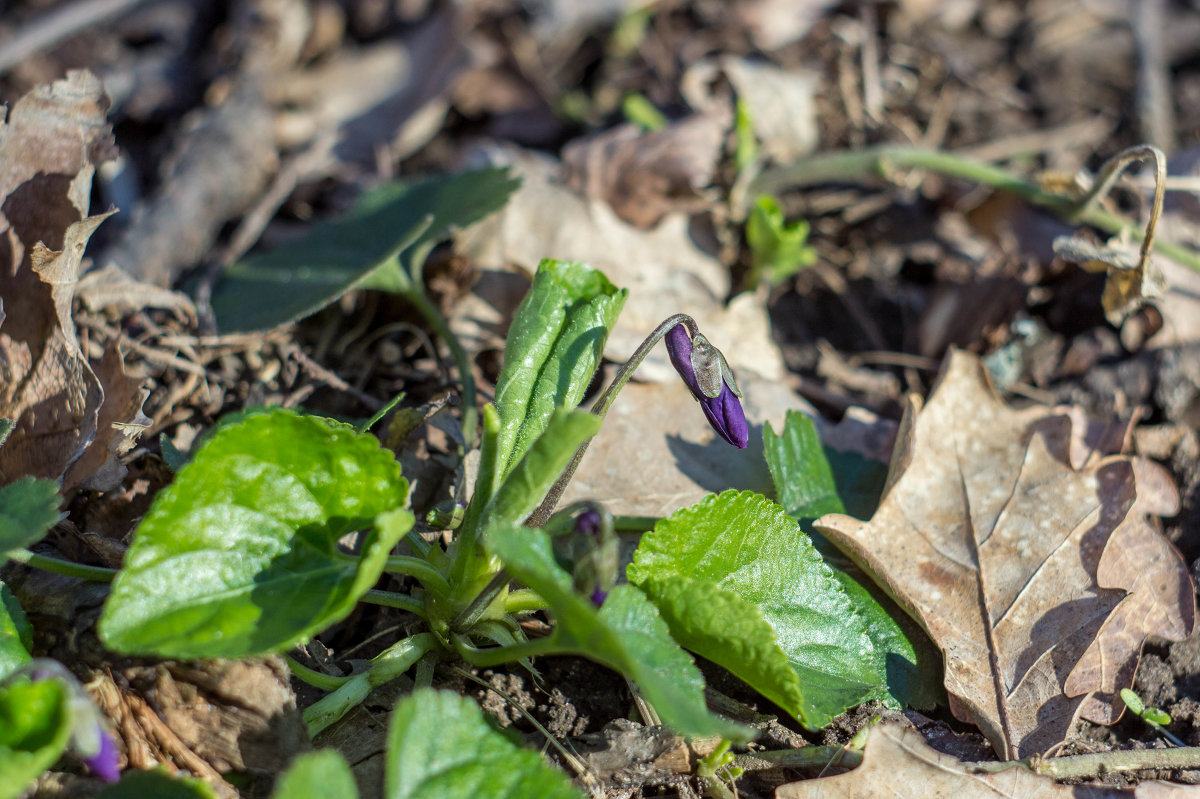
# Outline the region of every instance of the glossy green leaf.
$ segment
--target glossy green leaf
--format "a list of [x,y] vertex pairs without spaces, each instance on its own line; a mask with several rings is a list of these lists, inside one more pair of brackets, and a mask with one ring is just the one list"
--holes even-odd
[[96,799],[217,799],[217,795],[213,789],[201,779],[170,775],[163,767],[152,770],[135,770],[124,774],[118,783],[106,787],[97,795]]
[[556,409],[573,409],[579,404],[596,370],[606,339],[625,301],[627,290],[615,288],[602,273],[578,262],[542,261],[531,287],[517,311],[508,334],[504,365],[496,387],[496,405],[502,425],[498,446],[498,462],[506,473],[543,432]]
[[65,750],[71,731],[71,720],[66,689],[58,680],[31,681],[23,676],[0,686],[0,799],[14,799],[44,771],[52,766]]
[[568,464],[579,446],[599,432],[602,420],[589,412],[563,409],[556,412],[549,418],[542,434],[505,478],[483,511],[481,529],[520,523],[535,509]]
[[220,329],[225,332],[263,330],[301,318],[331,303],[348,290],[369,279],[375,271],[393,264],[404,253],[426,252],[429,245],[501,208],[519,183],[503,169],[488,169],[409,182],[389,183],[363,195],[347,214],[338,220],[313,225],[305,235],[268,251],[253,254],[229,267],[215,287],[211,302]]
[[394,711],[389,730],[384,799],[581,799],[581,795],[571,784],[566,775],[548,765],[538,753],[518,747],[488,723],[479,709],[472,701],[453,692],[421,688],[399,702]]
[[886,467],[855,453],[826,452],[813,423],[806,415],[793,411],[787,414],[782,433],[777,435],[769,423],[764,430],[764,451],[780,503],[810,537],[841,585],[876,648],[878,670],[886,676],[886,687],[873,697],[897,707],[933,708],[943,696],[940,654],[920,629],[877,585],[812,526],[812,521],[827,513],[852,512],[866,519],[873,513],[886,476]]
[[767,194],[759,197],[751,207],[746,226],[746,238],[752,254],[752,267],[754,274],[766,279],[772,284],[777,284],[804,268],[816,263],[817,254],[807,243],[810,227],[804,219],[788,224],[776,199]]
[[[644,589],[661,610],[677,640],[724,667],[778,703],[811,730],[825,726],[834,717],[876,691],[884,682],[871,640],[833,574],[796,523],[780,506],[753,492],[730,491],[711,496],[660,521],[642,539],[627,572],[628,580]],[[704,599],[704,585],[713,588],[714,609],[693,604]],[[786,679],[779,665],[782,656],[796,676]],[[762,623],[772,628],[775,653]]]
[[32,659],[29,651],[32,645],[32,628],[24,612],[12,591],[6,584],[0,581],[0,681],[14,670]]
[[612,589],[600,610],[573,590],[572,579],[556,562],[551,541],[544,530],[511,526],[491,530],[487,543],[513,576],[542,596],[549,604],[555,618],[555,633],[563,651],[581,655],[620,671],[637,684],[644,698],[658,711],[664,723],[687,737],[718,735],[743,741],[751,737],[751,731],[709,713],[704,703],[704,679],[690,657],[672,640],[667,626],[654,606],[640,590],[625,584]]
[[359,794],[351,771],[344,757],[334,749],[324,749],[298,756],[276,782],[272,795],[276,799],[357,799]]
[[[184,658],[246,656],[284,650],[345,616],[381,573],[390,550],[412,525],[412,514],[401,508],[408,487],[395,460],[372,436],[360,434],[348,425],[277,409],[224,428],[203,445],[169,488],[161,492],[139,527],[98,624],[102,640],[114,651]],[[373,526],[359,559],[341,553],[336,542],[345,533]]]
[[0,488],[0,563],[10,551],[28,546],[41,539],[60,517],[58,508],[61,500],[56,483],[50,480],[25,477]]

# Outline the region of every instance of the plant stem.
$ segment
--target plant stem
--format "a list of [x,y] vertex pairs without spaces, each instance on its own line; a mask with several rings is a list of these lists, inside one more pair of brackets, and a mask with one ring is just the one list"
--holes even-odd
[[357,429],[361,433],[366,433],[386,415],[396,407],[406,396],[406,392],[402,391],[398,393]]
[[450,594],[450,586],[445,577],[427,561],[419,557],[407,556],[390,556],[384,568],[386,572],[410,576],[416,579],[429,591],[445,596]]
[[[1200,747],[1175,747],[1163,749],[1122,750],[1054,758],[1033,757],[1020,761],[1022,765],[1039,774],[1059,779],[1096,777],[1106,772],[1175,769],[1200,769]],[[978,764],[981,771],[998,771],[1001,764]]]
[[510,592],[505,601],[505,613],[514,614],[545,609],[549,607],[549,603],[535,592],[529,589],[520,589]]
[[[610,384],[593,405],[591,412],[603,419],[622,388],[628,383],[634,372],[657,343],[673,328],[681,324],[686,326],[690,335],[694,337],[699,331],[694,319],[686,314],[675,314],[662,322],[639,346],[627,362],[623,364]],[[527,519],[526,526],[541,527],[549,519],[590,444],[590,440],[580,446],[569,463],[542,502]]]
[[368,591],[361,597],[360,601],[403,610],[410,612],[428,621],[428,609],[423,601],[407,595],[375,589]]
[[436,657],[431,653],[427,653],[416,663],[416,673],[414,677],[414,686],[417,688],[427,688],[432,686],[435,667],[436,665]]
[[19,549],[8,552],[8,559],[36,568],[68,576],[96,582],[112,582],[118,570],[102,567],[86,565],[38,554],[25,549]]
[[511,646],[486,648],[478,648],[472,645],[461,635],[454,635],[453,640],[454,646],[463,660],[476,667],[491,667],[517,661],[526,658],[556,654],[570,654],[558,642],[556,633],[550,636],[525,642]]
[[[479,568],[479,561],[488,559],[482,550],[479,540],[479,522],[483,509],[495,492],[498,475],[498,441],[500,429],[500,421],[498,413],[493,405],[489,404],[483,410],[483,426],[478,473],[473,494],[468,504],[450,552],[449,582],[460,590],[471,587],[476,581],[472,579]],[[455,600],[462,601],[458,595]]]
[[833,765],[843,766],[848,769],[858,766],[862,759],[862,752],[842,746],[806,746],[796,749],[755,752],[736,756],[733,763],[746,771],[778,768],[823,769]]
[[438,647],[437,638],[431,633],[420,633],[395,643],[371,661],[368,671],[351,676],[337,689],[304,710],[303,716],[311,738],[343,717],[348,711],[362,702],[372,689],[400,676],[427,653]]
[[613,527],[616,532],[647,532],[653,529],[657,522],[660,521],[660,517],[646,516],[629,516],[613,515]]
[[451,330],[448,324],[424,292],[423,287],[414,282],[409,290],[404,295],[435,332],[447,344],[457,368],[462,386],[462,430],[466,451],[474,446],[478,424],[477,394],[471,362],[457,337]]
[[287,653],[282,655],[292,674],[302,681],[308,684],[326,691],[333,691],[345,684],[351,677],[338,677],[322,673],[307,667],[297,661]]
[[[1146,770],[1200,769],[1200,747],[1175,747],[1162,749],[1124,750],[1050,758],[1037,755],[1018,761],[978,762],[965,762],[961,765],[965,771],[976,773],[996,773],[1015,768],[1025,768],[1035,773],[1056,779],[1084,779],[1097,777],[1107,772],[1122,772]],[[774,768],[824,768],[831,765],[853,768],[859,765],[862,759],[862,751],[837,746],[807,746],[799,749],[757,752],[737,756],[735,764],[747,770],[760,770]]]
[[450,628],[457,632],[465,631],[477,622],[495,599],[502,589],[506,587],[511,578],[505,570],[501,569],[494,574],[486,585],[475,595],[471,601],[450,623]]
[[[1016,176],[998,167],[948,152],[905,146],[886,145],[857,151],[827,153],[766,170],[753,181],[746,196],[777,192],[783,188],[865,178],[887,179],[893,170],[915,168],[924,169],[967,180],[1008,192],[1046,209],[1071,222],[1092,225],[1114,235],[1127,228],[1138,242],[1145,239],[1145,231],[1131,221],[1089,202],[1046,190],[1035,183]],[[1157,251],[1193,269],[1200,270],[1200,254],[1178,244],[1157,241],[1154,246]]]

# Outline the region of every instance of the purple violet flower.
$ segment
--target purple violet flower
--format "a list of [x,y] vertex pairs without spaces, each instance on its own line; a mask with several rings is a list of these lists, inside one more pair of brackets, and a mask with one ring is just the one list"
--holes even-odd
[[748,425],[740,401],[741,393],[722,354],[700,333],[690,338],[686,326],[680,323],[668,331],[665,338],[667,350],[674,367],[700,405],[711,426],[723,438],[736,448],[747,448],[749,436]]
[[619,567],[619,541],[612,528],[611,518],[589,503],[580,503],[586,506],[572,519],[570,528],[559,532],[555,541],[555,549],[560,562],[572,572],[573,583],[577,592],[589,598],[596,607],[602,605],[608,593],[617,582]]
[[102,714],[82,684],[65,666],[55,660],[39,658],[33,660],[21,667],[10,676],[25,675],[32,681],[57,680],[65,686],[72,727],[68,750],[85,764],[96,777],[107,783],[116,783],[120,778],[120,754]]
[[107,783],[116,783],[120,779],[119,756],[115,742],[102,725],[99,725],[99,749],[93,756],[83,758],[85,764],[96,777]]

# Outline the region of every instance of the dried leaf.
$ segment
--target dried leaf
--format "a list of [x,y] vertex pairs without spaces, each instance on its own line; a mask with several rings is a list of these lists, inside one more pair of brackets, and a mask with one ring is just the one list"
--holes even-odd
[[914,399],[903,421],[884,499],[873,519],[864,523],[839,514],[823,517],[816,526],[874,577],[926,630],[945,655],[945,683],[955,716],[979,725],[1000,755],[1009,759],[1045,752],[1064,739],[1081,713],[1111,721],[1119,714],[1110,697],[1129,685],[1146,635],[1182,640],[1193,628],[1195,611],[1191,581],[1180,555],[1160,536],[1154,514],[1171,512],[1178,500],[1168,477],[1151,463],[1125,456],[1094,458],[1072,453],[1086,437],[1069,414],[1011,410],[997,398],[977,357],[955,351],[924,410]]
[[564,149],[563,159],[570,171],[568,182],[588,197],[606,201],[620,219],[638,227],[651,227],[673,210],[697,211],[709,203],[698,192],[711,183],[725,137],[732,122],[728,111],[696,114],[656,131],[644,133],[632,124],[623,125],[596,136],[572,142]]
[[785,70],[771,64],[723,56],[719,61],[720,67],[736,91],[738,98],[749,111],[752,128],[760,141],[761,153],[777,163],[788,163],[813,153],[819,142],[819,129],[815,97],[819,82],[818,74],[808,70]]
[[136,421],[140,400],[133,409],[126,400],[105,408],[106,388],[122,399],[138,392],[136,382],[111,368],[97,376],[79,348],[71,315],[71,303],[87,240],[107,215],[87,216],[94,165],[112,155],[111,131],[104,119],[108,101],[98,80],[88,72],[71,72],[65,80],[35,90],[15,104],[0,132],[0,294],[7,315],[0,333],[0,416],[18,422],[0,452],[0,484],[27,475],[58,479],[92,447],[99,449],[87,462],[92,466],[76,468],[66,487],[83,480],[106,463],[110,475],[120,471],[108,453],[121,447],[113,442],[122,435],[112,424]]
[[837,4],[832,0],[743,0],[732,5],[739,23],[746,28],[755,45],[762,50],[769,51],[786,46],[806,36],[827,11]]
[[[750,449],[736,451],[714,436],[661,346],[650,354],[635,374],[638,381],[662,382],[658,385],[632,382],[623,389],[598,437],[593,441],[562,502],[583,498],[609,502],[614,513],[665,515],[710,493],[732,487],[771,491],[771,480],[761,455],[761,425],[765,420],[781,421],[788,409],[816,413],[786,386],[782,358],[772,339],[762,300],[751,294],[741,294],[726,307],[722,301],[730,289],[729,271],[719,260],[703,251],[689,234],[686,215],[671,212],[651,230],[639,230],[619,220],[605,201],[590,201],[556,179],[557,163],[508,150],[487,153],[492,162],[510,165],[523,182],[502,211],[459,235],[458,247],[485,269],[512,263],[531,272],[542,257],[579,260],[603,271],[613,283],[630,289],[629,297],[605,348],[606,358],[624,362],[663,319],[678,311],[693,315],[705,336],[724,353],[744,393],[743,404],[752,427]],[[456,325],[481,344],[498,330],[519,280],[493,275],[475,289],[488,297],[470,297],[456,311]]]
[[[1200,788],[1159,782],[1144,782],[1131,789],[1086,785],[1062,785],[1020,766],[993,773],[982,772],[929,746],[918,731],[896,724],[874,726],[869,733],[861,765],[847,773],[831,777],[798,781],[779,786],[775,799],[873,799],[880,796],[918,795],[927,799],[984,799],[990,797],[1013,799],[1093,799],[1194,797],[1200,795]],[[897,786],[911,786],[908,792],[897,790]]]
[[743,406],[752,422],[748,449],[735,449],[712,431],[687,387],[679,380],[662,384],[628,384],[622,391],[585,455],[561,502],[562,506],[583,499],[603,502],[615,514],[666,516],[681,507],[695,503],[707,495],[730,487],[773,494],[773,484],[762,453],[761,421],[782,419],[788,409],[801,409],[803,402],[785,386],[756,379],[740,381],[744,391]]
[[[1163,328],[1149,340],[1148,346],[1156,349],[1200,342],[1200,272],[1168,258],[1160,258],[1159,263],[1168,288],[1156,304],[1163,316]],[[1189,192],[1168,192],[1162,216],[1159,221],[1158,235],[1161,239],[1178,243],[1194,250],[1200,248],[1200,198]],[[1200,149],[1192,145],[1172,154],[1168,162],[1168,174],[1187,179],[1200,175]]]
[[[589,201],[554,177],[560,165],[529,153],[510,150],[489,150],[484,156],[494,165],[509,165],[522,184],[502,211],[463,232],[457,239],[458,247],[481,266],[494,268],[513,263],[532,273],[542,258],[582,261],[603,272],[616,284],[630,289],[630,296],[606,346],[605,356],[623,362],[661,321],[677,311],[692,314],[709,340],[722,349],[740,382],[746,369],[774,381],[782,380],[785,373],[781,356],[774,345],[763,305],[750,295],[725,307],[722,303],[730,288],[730,272],[720,261],[700,248],[689,233],[687,216],[672,212],[651,230],[639,230],[619,220],[605,202]],[[678,379],[663,348],[650,354],[636,374],[640,380],[673,381]]]
[[197,316],[193,302],[186,294],[135,280],[118,267],[110,264],[106,268],[89,270],[75,285],[75,298],[82,300],[83,306],[92,311],[113,310],[121,315],[150,308],[170,309],[193,319]]
[[1071,262],[1078,263],[1089,271],[1107,273],[1101,302],[1107,318],[1113,325],[1119,325],[1129,316],[1152,300],[1160,297],[1165,293],[1167,284],[1163,272],[1152,257],[1148,257],[1143,269],[1136,245],[1126,237],[1115,237],[1104,244],[1098,244],[1076,236],[1055,238],[1053,245],[1055,254]]

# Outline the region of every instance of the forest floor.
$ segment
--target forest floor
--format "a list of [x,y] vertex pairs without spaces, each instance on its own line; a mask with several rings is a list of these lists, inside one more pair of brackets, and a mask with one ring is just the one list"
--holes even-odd
[[[503,211],[443,242],[423,266],[428,293],[468,353],[482,402],[492,400],[509,322],[541,257],[586,261],[632,292],[607,350],[609,369],[669,314],[690,312],[747,385],[752,429],[802,409],[828,430],[858,424],[856,447],[886,461],[909,395],[928,396],[947,353],[956,348],[982,356],[999,393],[1013,406],[1077,406],[1093,419],[1123,421],[1121,449],[1163,463],[1179,489],[1180,505],[1161,530],[1200,580],[1200,271],[1157,253],[1149,277],[1120,303],[1104,293],[1115,269],[1093,256],[1112,232],[1077,222],[1029,200],[1031,190],[1080,194],[1111,157],[1139,144],[1160,149],[1170,181],[1155,236],[1200,252],[1200,129],[1200,6],[1181,0],[982,0],[867,2],[768,0],[617,2],[482,0],[125,0],[11,0],[0,5],[0,99],[11,109],[25,94],[86,68],[103,82],[116,149],[92,181],[92,213],[118,208],[92,235],[73,320],[88,356],[120,352],[122,381],[146,387],[144,429],[116,478],[67,479],[65,516],[43,546],[70,560],[115,568],[155,495],[172,480],[168,450],[186,451],[225,413],[276,404],[348,419],[367,418],[400,392],[428,418],[394,447],[410,482],[417,519],[454,496],[462,481],[459,380],[440,334],[402,297],[355,289],[314,315],[266,332],[222,332],[206,304],[223,267],[343,213],[361,192],[388,180],[501,164],[524,181]],[[37,652],[119,687],[122,745],[131,767],[169,760],[227,790],[260,797],[306,739],[297,712],[321,693],[289,676],[281,660],[199,663],[118,659],[93,636],[104,592],[10,566],[6,576],[35,622]],[[438,667],[433,684],[463,692],[536,749],[546,742],[528,718],[587,755],[609,796],[697,796],[689,765],[670,762],[677,741],[632,735],[630,688],[621,676],[581,658],[539,660],[537,680],[526,669]],[[621,420],[597,440],[568,497],[601,499],[617,514],[663,517],[715,490],[769,486],[759,447],[743,457],[687,444],[701,417],[653,360],[617,404]],[[823,731],[811,731],[710,663],[700,663],[711,687],[766,716],[760,748],[847,744],[876,715],[916,728],[934,748],[970,762],[994,758],[988,739],[943,706],[921,712],[859,706]],[[1133,687],[1146,704],[1170,713],[1169,732],[1200,747],[1200,638],[1147,641]],[[414,684],[406,677],[384,686],[315,743],[344,753],[365,796],[379,795],[388,711]],[[401,611],[365,604],[297,653],[311,667],[349,674],[413,621]],[[746,238],[746,221],[762,194],[811,228],[801,257],[770,260]],[[1080,722],[1059,755],[1166,746],[1158,732],[1128,713],[1114,726]],[[1141,234],[1154,210],[1154,164],[1143,162],[1124,173],[1099,203]],[[741,797],[770,796],[778,784],[847,770],[837,766],[749,771],[736,784]],[[44,777],[38,796],[82,796],[96,785],[74,774]],[[1121,787],[1148,778],[1200,784],[1198,766],[1109,778]],[[991,165],[1027,187],[1010,193],[995,176],[958,168],[965,163]],[[1094,257],[1064,258],[1063,237],[1072,237]],[[7,325],[19,323],[18,296],[5,295]]]

